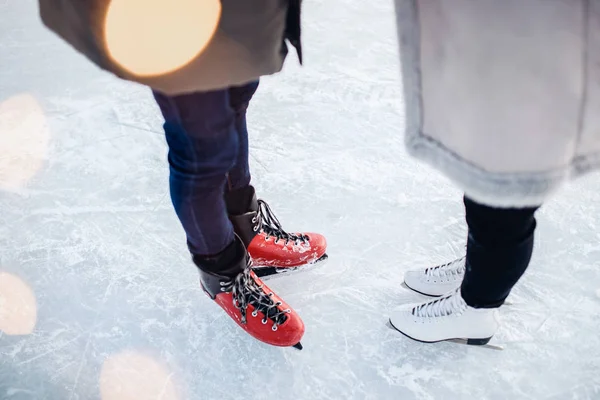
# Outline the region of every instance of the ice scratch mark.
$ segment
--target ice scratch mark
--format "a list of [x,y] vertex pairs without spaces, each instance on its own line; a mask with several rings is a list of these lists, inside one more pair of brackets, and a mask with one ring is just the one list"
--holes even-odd
[[147,212],[149,211],[154,212],[160,209],[162,210],[168,210],[171,208],[167,206],[160,208],[160,205],[166,196],[166,193],[154,208],[142,206],[107,207],[98,206],[98,207],[89,206],[85,207],[69,207],[47,208],[42,208],[32,211],[28,216],[35,215],[74,215],[88,213],[99,213],[103,212],[116,213],[134,213]]
[[19,365],[25,365],[45,356],[56,352],[67,346],[81,337],[81,334],[73,339],[68,341],[65,343],[59,346],[53,348],[48,351],[47,351],[29,359],[23,361],[18,364]]
[[163,135],[163,132],[161,132],[147,128],[142,127],[131,124],[121,122],[117,123],[122,126],[134,129],[148,132],[160,135]]
[[156,205],[150,212],[138,225],[133,232],[130,237],[130,243],[134,238],[135,236],[144,224],[159,207],[164,201],[167,196],[166,192],[159,200]]
[[254,155],[250,153],[251,154],[249,154],[252,159],[256,161],[256,163],[260,165],[265,171],[265,172],[269,172],[268,168]]
[[172,371],[166,378],[162,388],[159,394],[158,395],[157,400],[161,400],[166,394],[168,388],[171,381],[171,379],[174,374]]
[[[92,332],[90,331],[80,362],[79,366],[73,386],[70,392],[69,400],[72,400],[73,396],[78,385],[79,380],[81,375],[81,372],[85,363],[86,358],[91,340]],[[99,319],[97,315],[96,320]]]

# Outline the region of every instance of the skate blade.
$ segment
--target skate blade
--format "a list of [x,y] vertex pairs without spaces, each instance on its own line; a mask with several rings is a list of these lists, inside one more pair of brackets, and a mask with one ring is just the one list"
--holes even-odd
[[479,345],[470,343],[467,339],[448,339],[447,342],[449,342],[477,347],[486,348],[501,351],[505,349],[502,346],[488,343]]
[[472,343],[473,340],[461,339],[456,338],[454,339],[449,339],[438,341],[431,342],[427,342],[419,340],[407,335],[403,332],[399,330],[392,324],[389,319],[386,324],[387,327],[395,331],[400,333],[410,339],[422,343],[431,344],[435,343],[448,342],[476,347],[486,348],[501,351],[505,349],[502,346],[493,344],[486,343],[484,344],[480,344]]
[[318,259],[310,263],[294,267],[262,267],[258,266],[253,268],[254,273],[258,276],[261,280],[266,281],[277,277],[293,275],[301,272],[305,272],[324,265],[328,259],[328,255],[325,254]]

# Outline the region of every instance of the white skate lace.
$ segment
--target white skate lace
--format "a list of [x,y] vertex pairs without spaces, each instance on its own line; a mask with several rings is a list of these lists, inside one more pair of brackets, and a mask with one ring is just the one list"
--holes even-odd
[[460,293],[460,289],[458,289],[448,296],[426,303],[417,306],[412,309],[412,315],[424,318],[430,318],[441,317],[463,312],[467,307]]
[[465,269],[465,257],[463,257],[448,263],[441,265],[425,269],[425,275],[429,277],[438,277],[443,278],[447,277],[458,278],[464,273]]
[[259,228],[266,234],[266,238],[273,237],[275,238],[275,243],[277,243],[281,240],[285,240],[286,245],[292,241],[296,244],[303,244],[309,242],[309,237],[301,234],[300,235],[289,233],[283,230],[281,224],[275,216],[267,203],[259,198],[258,203],[259,205],[258,216],[251,221],[254,223],[261,221],[260,227],[258,225],[253,229],[257,232]]
[[291,313],[290,309],[281,310],[279,307],[282,303],[272,301],[273,292],[267,294],[263,289],[263,284],[259,285],[254,279],[251,274],[251,262],[249,259],[247,268],[236,276],[234,280],[220,283],[222,292],[232,292],[233,305],[240,310],[242,324],[247,323],[247,309],[250,304],[255,308],[251,313],[252,317],[257,317],[259,312],[263,313],[262,323],[267,325],[269,318],[273,323],[272,330],[276,331],[279,325],[283,324],[287,319],[287,314]]

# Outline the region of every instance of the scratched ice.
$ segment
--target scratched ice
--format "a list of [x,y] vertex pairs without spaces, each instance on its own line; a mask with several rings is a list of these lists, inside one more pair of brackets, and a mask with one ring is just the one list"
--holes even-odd
[[296,67],[292,56],[283,74],[264,80],[250,111],[253,177],[260,194],[270,202],[287,228],[324,232],[330,241],[330,262],[320,269],[271,282],[273,287],[300,312],[307,326],[303,352],[266,347],[245,335],[198,289],[198,279],[186,253],[184,237],[169,203],[167,184],[166,149],[159,114],[146,88],[118,80],[97,69],[40,26],[35,0],[0,0],[0,281],[0,368],[0,400],[260,399],[599,399],[600,391],[600,179],[597,174],[568,188],[544,207],[540,215],[537,250],[530,270],[512,295],[513,305],[502,310],[504,325],[494,340],[504,351],[473,348],[451,343],[428,345],[414,342],[386,327],[387,311],[400,303],[421,298],[401,287],[403,270],[449,260],[463,252],[465,230],[459,192],[435,172],[407,157],[402,145],[402,103],[392,1],[314,0],[306,2],[304,17],[305,67]]

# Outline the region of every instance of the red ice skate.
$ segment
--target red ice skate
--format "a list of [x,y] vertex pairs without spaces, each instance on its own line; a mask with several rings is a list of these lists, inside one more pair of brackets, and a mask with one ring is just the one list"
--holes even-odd
[[327,259],[326,250],[327,244],[324,236],[314,233],[288,233],[282,229],[281,225],[266,202],[257,198],[253,186],[249,186],[226,193],[225,198],[230,220],[232,221],[235,231],[241,238],[246,246],[254,264],[253,269],[258,276],[263,277],[280,273],[295,271],[303,267],[316,264]]
[[240,238],[236,236],[235,241],[222,253],[211,260],[194,257],[194,262],[200,270],[201,280],[201,285],[206,294],[218,304],[239,326],[256,339],[274,346],[286,347],[291,346],[302,349],[300,342],[305,330],[303,322],[295,311],[260,280],[252,270],[252,263]]

